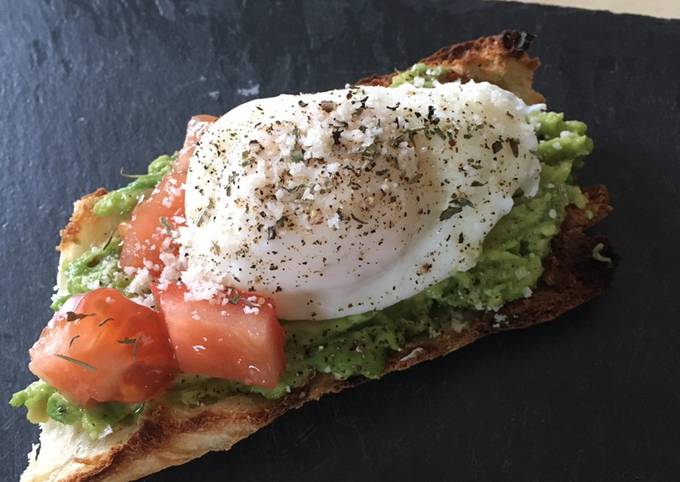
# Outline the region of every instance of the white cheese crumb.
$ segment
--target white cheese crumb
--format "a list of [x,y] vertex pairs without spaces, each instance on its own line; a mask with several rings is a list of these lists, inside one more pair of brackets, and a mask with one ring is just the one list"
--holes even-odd
[[332,216],[328,218],[327,223],[328,226],[334,229],[338,229],[339,225],[340,219],[337,213]]
[[97,438],[100,440],[104,439],[105,438],[112,433],[113,433],[113,429],[112,429],[111,425],[106,425],[106,426],[99,434]]
[[146,259],[144,261],[143,259],[144,268],[142,269],[146,269],[148,271],[160,271],[160,266],[157,264],[155,264],[150,261]]
[[155,308],[155,299],[152,293],[146,293],[138,296],[132,297],[131,300],[138,304],[151,308]]
[[507,315],[506,315],[498,313],[494,314],[494,323],[492,324],[492,328],[496,328],[494,329],[500,328],[509,324]]
[[464,330],[468,328],[469,324],[468,322],[461,318],[454,317],[451,321],[451,327],[456,333],[460,333]]
[[100,286],[100,281],[97,279],[91,279],[86,283],[86,287],[90,290],[94,290],[99,288]]
[[400,359],[402,362],[410,360],[415,358],[419,353],[424,351],[425,350],[421,347],[417,347],[414,349],[408,354]]
[[251,307],[246,305],[243,309],[244,314],[252,314],[256,315],[259,314],[260,311],[258,307]]
[[527,112],[530,113],[540,112],[544,111],[548,108],[547,107],[545,103],[539,103],[535,104],[529,105],[527,107]]
[[150,288],[150,284],[152,280],[152,276],[147,268],[142,268],[137,270],[135,275],[132,279],[127,289],[130,292],[136,294],[144,294],[148,292]]
[[555,209],[551,209],[548,214],[551,219],[556,219],[557,217],[557,213]]

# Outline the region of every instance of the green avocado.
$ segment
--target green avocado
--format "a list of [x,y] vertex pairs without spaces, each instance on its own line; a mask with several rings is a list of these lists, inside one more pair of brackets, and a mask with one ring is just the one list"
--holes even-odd
[[44,381],[39,380],[32,383],[25,389],[14,394],[9,402],[12,407],[27,407],[27,419],[33,423],[44,423],[51,419],[67,425],[77,425],[87,432],[94,439],[107,430],[113,430],[136,421],[143,410],[143,404],[127,404],[116,402],[97,403],[84,409],[69,400]]
[[[166,396],[170,403],[186,406],[194,406],[215,402],[234,392],[253,393],[275,400],[304,385],[316,374],[327,373],[340,380],[355,376],[375,379],[382,374],[387,359],[400,352],[407,343],[438,336],[441,331],[464,326],[463,312],[471,310],[496,310],[507,302],[530,296],[543,271],[542,261],[549,252],[551,239],[559,232],[568,204],[585,207],[586,199],[574,181],[573,172],[593,149],[593,142],[586,134],[586,125],[578,121],[565,121],[562,113],[540,112],[530,118],[539,139],[537,153],[542,167],[539,190],[533,198],[517,196],[512,211],[501,219],[486,238],[476,266],[468,271],[459,272],[418,294],[385,309],[332,320],[316,321],[282,321],[286,334],[285,348],[287,367],[278,386],[270,389],[242,385],[234,382],[193,375],[181,375]],[[81,410],[40,380],[14,395],[11,401],[12,406],[26,406],[30,421],[41,422],[51,418],[65,424],[80,424],[94,437],[105,428],[132,422],[142,409],[140,405],[130,406],[122,404],[98,404]],[[121,273],[117,262],[121,243],[113,239],[106,247],[91,249],[66,267],[69,293],[86,292],[90,286],[110,286],[124,290],[128,282]],[[111,193],[102,200],[101,215],[129,213],[136,202],[129,201],[139,193],[142,185],[139,178],[128,186]],[[445,74],[445,70],[418,64],[394,77],[393,86],[421,77],[431,86],[433,80]],[[161,178],[150,168],[144,190],[152,188]],[[168,162],[169,156],[163,156],[153,162]],[[170,164],[163,164],[166,173]]]
[[[443,66],[430,66],[423,63],[416,63],[406,71],[400,72],[393,76],[390,87],[397,87],[403,84],[408,83],[415,84],[420,82],[419,88],[420,87],[432,88],[434,81],[439,81],[444,77],[451,72],[451,69]],[[423,79],[419,81],[415,79]]]
[[103,287],[109,287],[124,291],[130,282],[119,264],[120,255],[122,244],[120,239],[114,236],[102,247],[94,246],[64,267],[67,293],[54,298],[51,307],[56,312],[70,296]]
[[170,170],[176,158],[176,153],[171,156],[162,155],[152,161],[148,167],[147,174],[132,176],[135,180],[123,187],[108,193],[96,202],[93,208],[94,213],[98,216],[107,216],[111,215],[128,216],[137,204],[141,196],[153,189]]

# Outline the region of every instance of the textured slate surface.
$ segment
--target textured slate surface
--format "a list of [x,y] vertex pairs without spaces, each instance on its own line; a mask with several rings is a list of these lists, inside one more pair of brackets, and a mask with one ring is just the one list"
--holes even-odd
[[[48,302],[55,273],[57,232],[66,222],[73,200],[101,185],[115,186],[123,182],[118,170],[139,171],[157,154],[175,149],[182,140],[183,126],[193,112],[221,113],[248,98],[247,91],[257,85],[261,95],[332,88],[367,74],[403,67],[440,46],[513,27],[539,34],[532,51],[544,60],[537,82],[552,107],[589,123],[598,148],[581,176],[587,182],[607,182],[616,211],[603,226],[624,260],[607,296],[567,315],[559,322],[522,332],[494,336],[451,356],[325,400],[288,415],[225,454],[212,454],[186,466],[164,472],[148,480],[445,480],[671,480],[680,471],[678,398],[680,319],[677,245],[680,238],[680,63],[680,23],[639,17],[490,2],[427,2],[420,0],[381,2],[217,2],[213,5],[168,1],[50,1],[20,2],[0,1],[0,288],[3,297],[0,327],[0,393],[4,399],[30,381],[27,350],[50,315]],[[23,412],[1,405],[0,479],[16,480],[38,431],[23,421]]]

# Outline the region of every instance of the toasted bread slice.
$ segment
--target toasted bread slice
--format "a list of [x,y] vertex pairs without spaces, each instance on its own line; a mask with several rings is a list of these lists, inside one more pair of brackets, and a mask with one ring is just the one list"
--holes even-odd
[[[281,399],[270,401],[258,396],[235,394],[215,404],[191,409],[158,404],[136,424],[96,441],[66,425],[51,421],[42,426],[39,454],[36,446],[29,456],[29,465],[22,477],[22,481],[119,481],[136,479],[170,466],[184,463],[210,451],[225,450],[286,412],[329,393],[334,393],[364,381],[360,379],[339,381],[328,375],[318,375],[302,390],[298,390]],[[544,261],[545,271],[533,296],[507,304],[500,310],[505,322],[498,324],[498,313],[478,312],[438,337],[408,347],[388,361],[384,374],[408,368],[418,363],[444,355],[489,334],[505,330],[523,328],[550,320],[602,293],[610,281],[612,268],[592,259],[592,251],[597,243],[606,243],[606,238],[586,236],[585,230],[603,219],[610,210],[607,189],[600,186],[584,190],[589,203],[583,210],[570,206],[561,230],[552,243],[552,254]],[[541,102],[544,98],[532,89],[533,73],[540,63],[525,52],[532,37],[524,33],[507,31],[500,34],[446,47],[423,59],[423,63],[448,66],[453,70],[446,80],[469,79],[489,81],[515,93],[529,103]],[[114,228],[117,220],[97,218],[92,212],[93,203],[107,191],[101,189],[76,202],[73,216],[62,234],[60,267],[94,244],[105,243]],[[389,85],[393,74],[371,76],[358,82],[365,85]]]

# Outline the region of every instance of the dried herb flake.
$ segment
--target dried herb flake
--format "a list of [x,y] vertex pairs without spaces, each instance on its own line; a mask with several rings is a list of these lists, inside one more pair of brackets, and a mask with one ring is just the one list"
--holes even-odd
[[94,316],[94,313],[76,313],[72,311],[68,311],[66,314],[66,319],[69,323],[70,322],[76,321],[90,316]]
[[96,371],[96,367],[93,366],[88,363],[85,362],[62,354],[55,354],[55,356],[74,364],[89,371]]

